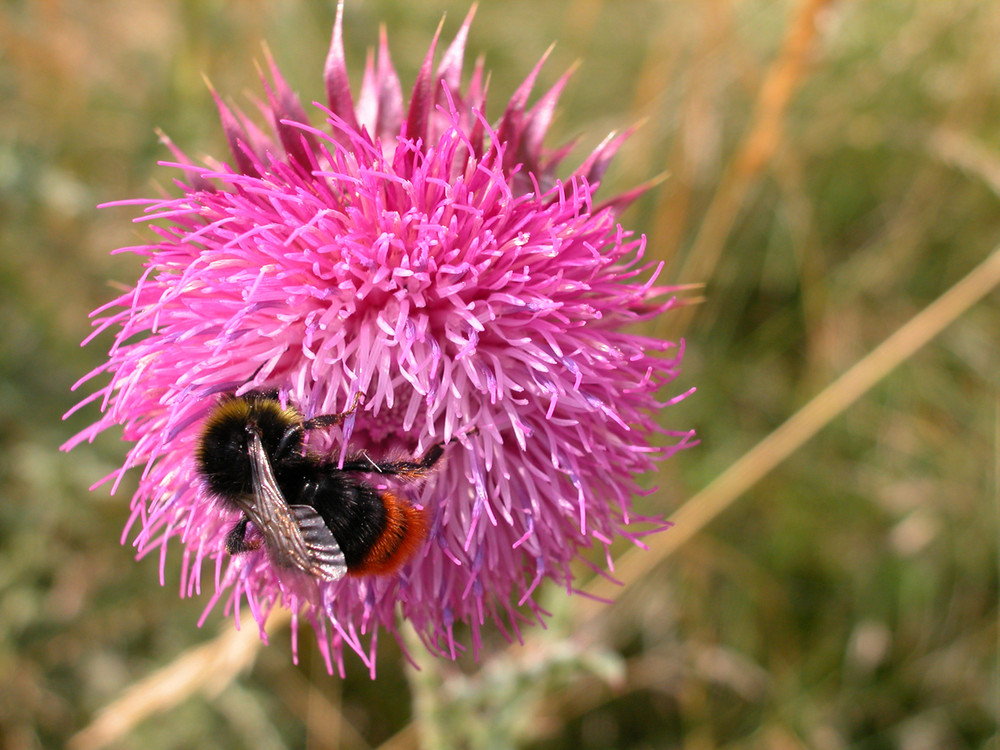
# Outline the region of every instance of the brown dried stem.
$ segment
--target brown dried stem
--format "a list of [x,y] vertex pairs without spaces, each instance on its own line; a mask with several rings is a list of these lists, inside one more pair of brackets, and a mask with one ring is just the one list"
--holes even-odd
[[[68,744],[69,750],[98,750],[123,737],[133,728],[148,717],[169,710],[199,691],[210,697],[218,694],[241,672],[249,669],[254,662],[262,642],[253,618],[248,611],[242,614],[243,629],[236,631],[228,621],[222,633],[210,641],[188,650],[168,664],[127,689],[124,694],[101,710],[93,722],[71,738]],[[271,614],[265,630],[271,634],[285,627],[290,620],[290,613],[280,608]]]
[[[752,123],[737,152],[724,171],[687,258],[675,279],[708,280],[712,275],[754,179],[772,159],[784,133],[784,119],[792,97],[806,76],[809,60],[817,34],[817,18],[832,0],[804,0],[798,6],[786,32],[780,52],[766,72],[757,98]],[[681,311],[670,323],[683,329],[690,320],[690,311]]]
[[[648,550],[632,549],[616,561],[616,574],[624,583],[624,589],[603,578],[596,578],[585,588],[586,592],[602,598],[619,597],[678,548],[689,540],[774,468],[904,361],[1000,284],[1000,245],[980,265],[916,315],[728,468],[674,513],[669,520],[675,524],[670,532],[653,537]],[[602,610],[588,600],[581,600],[577,614],[585,618]]]

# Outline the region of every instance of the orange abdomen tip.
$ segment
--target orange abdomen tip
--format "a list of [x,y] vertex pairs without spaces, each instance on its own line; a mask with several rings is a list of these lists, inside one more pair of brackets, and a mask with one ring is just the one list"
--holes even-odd
[[401,500],[392,492],[383,492],[380,496],[386,511],[385,527],[382,532],[360,564],[348,572],[353,575],[387,575],[395,572],[414,555],[426,539],[429,529],[428,515],[425,510],[421,510]]

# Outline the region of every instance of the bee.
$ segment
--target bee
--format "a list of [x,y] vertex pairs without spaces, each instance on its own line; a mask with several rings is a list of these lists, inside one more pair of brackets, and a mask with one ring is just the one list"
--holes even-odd
[[[226,551],[237,554],[265,547],[273,563],[280,567],[296,569],[324,581],[336,581],[347,575],[392,574],[415,553],[425,539],[429,528],[427,514],[390,491],[376,489],[361,475],[375,473],[411,481],[425,479],[437,466],[444,452],[444,442],[434,445],[418,460],[373,461],[364,453],[345,460],[342,466],[304,448],[306,432],[338,425],[357,408],[357,398],[349,411],[306,418],[294,407],[282,405],[275,391],[251,391],[239,396],[230,394],[223,397],[206,418],[195,457],[197,470],[209,493],[226,509],[240,511],[242,517],[226,537]],[[252,523],[260,534],[248,537],[248,525]]]

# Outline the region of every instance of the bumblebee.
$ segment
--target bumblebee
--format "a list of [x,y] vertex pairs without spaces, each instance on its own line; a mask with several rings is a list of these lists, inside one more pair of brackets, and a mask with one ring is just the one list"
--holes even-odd
[[[280,567],[296,569],[325,581],[336,581],[347,575],[392,574],[415,553],[426,538],[429,526],[427,514],[390,491],[377,489],[362,476],[375,473],[412,481],[422,480],[435,470],[444,452],[444,442],[432,446],[420,460],[372,461],[365,453],[347,459],[340,468],[336,462],[306,450],[304,441],[307,431],[335,426],[354,412],[358,401],[346,412],[306,418],[296,409],[282,404],[275,391],[251,391],[239,396],[230,394],[223,397],[206,418],[196,453],[197,471],[209,492],[224,508],[241,512],[241,518],[226,537],[226,550],[233,555],[265,547],[272,562]],[[260,535],[247,535],[250,523]]]

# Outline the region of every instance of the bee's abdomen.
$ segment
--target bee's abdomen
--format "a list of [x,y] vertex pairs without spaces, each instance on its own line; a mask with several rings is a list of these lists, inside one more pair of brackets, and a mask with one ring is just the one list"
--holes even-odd
[[358,482],[329,466],[323,466],[321,471],[305,482],[301,488],[291,492],[289,496],[297,498],[296,502],[314,507],[334,536],[343,553],[349,571],[360,564],[368,550],[380,536],[385,525],[385,514],[381,501],[374,489],[365,484]]
[[349,573],[356,575],[391,573],[410,557],[426,536],[427,526],[422,513],[389,492],[379,491],[365,483],[331,469],[320,480],[304,488],[299,497],[302,502],[315,507],[335,537],[344,555]]
[[384,523],[380,534],[368,550],[361,562],[353,570],[349,565],[349,572],[356,575],[393,573],[411,558],[426,538],[429,527],[426,512],[418,509],[389,492],[382,492],[379,497],[384,510]]

